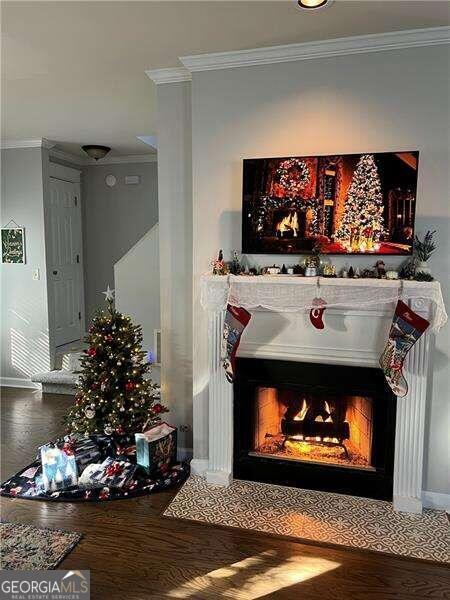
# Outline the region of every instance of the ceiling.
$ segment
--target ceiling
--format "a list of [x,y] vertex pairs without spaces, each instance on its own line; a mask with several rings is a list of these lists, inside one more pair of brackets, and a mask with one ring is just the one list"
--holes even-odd
[[136,137],[156,134],[155,87],[145,74],[148,69],[179,66],[177,56],[259,47],[397,30],[448,25],[450,3],[446,1],[336,0],[330,8],[312,13],[297,10],[293,1],[190,1],[178,2],[167,0],[132,2],[115,1],[47,2],[2,2],[2,139],[26,139],[44,137],[56,142],[60,148],[79,155],[80,144],[93,143],[111,146],[115,155],[144,154],[151,150]]

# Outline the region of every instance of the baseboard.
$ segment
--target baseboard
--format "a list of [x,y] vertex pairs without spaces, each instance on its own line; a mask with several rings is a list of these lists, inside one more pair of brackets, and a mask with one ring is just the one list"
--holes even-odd
[[427,508],[432,508],[437,509],[444,510],[450,513],[450,494],[446,494],[433,492],[429,491],[423,491],[422,494],[423,506]]
[[192,459],[193,451],[192,453],[192,448],[178,447],[177,452],[177,457],[178,461],[188,461]]
[[217,485],[227,487],[231,484],[232,480],[232,476],[230,472],[223,470],[208,470],[205,472],[206,482],[212,485]]
[[21,388],[30,389],[36,389],[41,390],[41,384],[32,382],[30,379],[20,378],[4,377],[0,377],[0,386],[5,387]]
[[191,474],[195,475],[199,475],[203,476],[208,468],[209,463],[208,459],[195,459],[195,458],[191,461],[190,466],[190,468]]

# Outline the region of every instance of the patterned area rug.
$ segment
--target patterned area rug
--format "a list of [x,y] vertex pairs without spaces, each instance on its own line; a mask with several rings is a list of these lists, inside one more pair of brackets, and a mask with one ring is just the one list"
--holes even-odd
[[43,570],[54,569],[72,550],[83,536],[78,533],[59,530],[46,529],[18,523],[0,522],[1,542],[0,568],[7,570]]
[[302,539],[376,551],[439,562],[450,562],[450,530],[447,516],[444,511],[425,509],[422,515],[395,512],[390,502],[260,483],[235,480],[228,488],[207,485],[203,477],[191,476],[163,514],[168,517],[199,521],[211,524],[255,530]]

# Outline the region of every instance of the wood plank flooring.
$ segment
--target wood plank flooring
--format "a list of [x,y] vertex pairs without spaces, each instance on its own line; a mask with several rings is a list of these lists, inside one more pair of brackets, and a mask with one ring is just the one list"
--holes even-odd
[[[66,569],[91,569],[92,600],[140,600],[170,598],[185,598],[196,600],[221,598],[243,600],[257,599],[308,600],[418,600],[450,598],[450,570],[446,566],[350,550],[337,549],[295,542],[247,531],[226,529],[160,517],[175,491],[142,498],[97,504],[54,503],[1,498],[1,519],[82,532],[85,537],[60,566]],[[46,395],[30,390],[2,388],[2,481],[32,460],[38,445],[57,436],[62,431],[61,420],[72,401],[66,396]]]

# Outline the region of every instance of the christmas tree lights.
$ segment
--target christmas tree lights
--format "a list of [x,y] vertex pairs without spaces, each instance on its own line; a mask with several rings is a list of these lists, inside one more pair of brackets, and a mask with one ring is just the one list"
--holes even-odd
[[106,311],[99,311],[95,316],[89,329],[88,341],[89,346],[81,360],[82,368],[74,404],[66,418],[68,432],[88,435],[101,432],[107,435],[140,432],[160,420],[160,414],[168,411],[160,402],[160,388],[147,377],[151,370],[151,365],[146,359],[146,352],[142,350],[142,328],[132,324],[130,317],[124,315],[113,308],[113,294],[109,289],[106,295],[108,307]]

